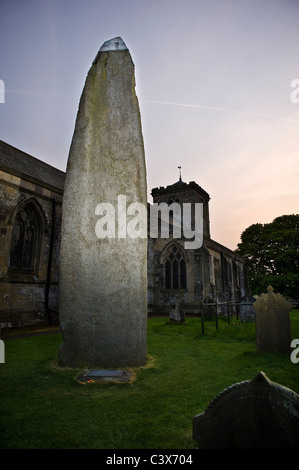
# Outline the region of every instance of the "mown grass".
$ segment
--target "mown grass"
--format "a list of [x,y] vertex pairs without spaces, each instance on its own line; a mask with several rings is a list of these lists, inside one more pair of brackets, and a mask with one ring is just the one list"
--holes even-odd
[[[148,318],[148,367],[135,370],[135,380],[131,383],[97,383],[82,385],[77,380],[80,370],[62,369],[57,366],[57,357],[62,338],[61,333],[5,340],[5,364],[0,364],[0,447],[4,449],[149,449],[193,449],[198,446],[192,437],[192,420],[195,415],[204,411],[208,404],[220,391],[234,383],[253,378],[262,369],[271,380],[280,383],[299,393],[299,364],[292,363],[289,356],[273,353],[263,354],[255,352],[255,326],[251,323],[242,323],[232,319],[229,325],[226,320],[219,320],[219,327],[217,331],[213,321],[205,321],[205,334],[202,335],[200,318],[187,318],[185,324],[170,324],[168,318]],[[293,310],[291,314],[292,338],[299,338],[299,311]]]

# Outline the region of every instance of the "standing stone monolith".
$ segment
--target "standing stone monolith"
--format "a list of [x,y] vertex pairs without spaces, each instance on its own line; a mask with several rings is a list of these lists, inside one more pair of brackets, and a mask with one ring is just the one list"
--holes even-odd
[[135,91],[134,65],[129,51],[122,39],[118,37],[105,42],[99,51],[88,73],[80,101],[74,132],[68,159],[63,204],[61,239],[59,302],[60,323],[63,339],[59,352],[59,365],[71,367],[93,367],[114,368],[143,365],[146,361],[147,283],[147,251],[146,219],[147,196],[145,159],[139,107]]

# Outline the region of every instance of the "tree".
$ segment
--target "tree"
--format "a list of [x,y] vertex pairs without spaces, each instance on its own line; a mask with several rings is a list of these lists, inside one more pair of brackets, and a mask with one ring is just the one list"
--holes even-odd
[[236,252],[243,257],[247,270],[252,294],[260,294],[265,291],[270,284],[276,291],[289,298],[299,298],[299,214],[292,215],[285,215],[275,218],[272,223],[264,224],[254,224],[248,227],[241,235],[241,243],[239,243]]

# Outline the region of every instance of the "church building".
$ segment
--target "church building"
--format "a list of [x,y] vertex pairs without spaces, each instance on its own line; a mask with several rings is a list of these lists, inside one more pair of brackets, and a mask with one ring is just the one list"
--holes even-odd
[[210,303],[231,302],[239,302],[250,294],[244,261],[238,254],[211,239],[210,232],[209,205],[210,197],[206,191],[193,181],[188,184],[182,181],[180,176],[179,181],[166,187],[154,188],[151,193],[153,198],[153,203],[159,204],[164,203],[171,204],[176,201],[183,209],[183,204],[191,203],[191,207],[198,203],[202,203],[203,227],[203,242],[199,248],[191,249],[184,249],[186,238],[148,238],[148,303],[149,311],[156,312],[169,312],[169,305],[174,305],[177,300],[186,313],[200,313],[202,304]]
[[[58,296],[60,235],[63,193],[65,173],[19,150],[4,142],[0,141],[0,273],[0,328],[9,328],[58,322],[59,314]],[[244,263],[241,257],[234,252],[211,239],[209,213],[209,194],[195,182],[186,183],[180,180],[169,186],[152,189],[153,204],[168,204],[177,203],[183,208],[183,203],[201,203],[203,210],[203,242],[199,248],[186,249],[184,234],[179,239],[170,231],[169,238],[148,236],[148,314],[168,313],[177,300],[187,315],[199,313],[202,304],[210,302],[233,301],[238,302],[250,293]],[[148,204],[149,211],[152,204]]]

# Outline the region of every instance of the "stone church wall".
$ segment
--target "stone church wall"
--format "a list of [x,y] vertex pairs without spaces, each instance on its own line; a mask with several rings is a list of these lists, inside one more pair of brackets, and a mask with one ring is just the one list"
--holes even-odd
[[0,141],[0,241],[1,245],[0,258],[0,324],[2,328],[7,328],[46,323],[50,321],[57,321],[59,266],[60,228],[61,220],[61,208],[64,177],[63,173]]

